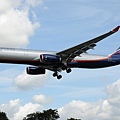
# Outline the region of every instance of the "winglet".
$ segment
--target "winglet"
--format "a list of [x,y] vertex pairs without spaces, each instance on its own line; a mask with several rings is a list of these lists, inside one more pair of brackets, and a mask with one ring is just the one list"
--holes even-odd
[[117,26],[116,28],[111,31],[116,32],[119,30],[120,26]]

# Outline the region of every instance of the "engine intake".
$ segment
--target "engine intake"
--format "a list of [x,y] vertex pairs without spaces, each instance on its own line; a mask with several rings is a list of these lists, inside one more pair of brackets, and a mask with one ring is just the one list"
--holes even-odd
[[47,64],[51,64],[54,63],[52,64],[59,63],[61,62],[61,57],[59,56],[48,54],[44,54],[40,55],[40,62],[43,63]]
[[32,75],[45,74],[45,69],[44,68],[36,67],[27,67],[26,70],[27,74]]

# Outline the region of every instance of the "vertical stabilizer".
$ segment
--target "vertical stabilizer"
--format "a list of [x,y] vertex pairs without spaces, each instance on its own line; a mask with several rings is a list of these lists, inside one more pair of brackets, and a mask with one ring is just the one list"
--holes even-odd
[[120,47],[119,47],[116,52],[115,52],[109,56],[109,61],[115,62],[120,61]]

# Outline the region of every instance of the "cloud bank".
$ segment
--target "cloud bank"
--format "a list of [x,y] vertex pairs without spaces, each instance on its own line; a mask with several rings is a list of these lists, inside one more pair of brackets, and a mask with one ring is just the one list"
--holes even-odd
[[[65,119],[73,117],[76,118],[88,120],[114,120],[119,120],[120,118],[120,114],[119,116],[120,110],[120,80],[117,81],[109,85],[107,85],[106,90],[105,89],[107,95],[105,99],[94,102],[87,102],[78,100],[74,100],[64,106],[60,108],[58,108],[58,111],[60,116],[60,120],[65,120]],[[4,111],[7,113],[8,117],[12,119],[13,120],[20,120],[28,114],[31,113],[38,111],[42,111],[42,110],[46,109],[45,105],[51,102],[51,97],[46,96],[42,94],[37,94],[39,95],[34,95],[32,98],[34,103],[30,102],[27,103],[23,105],[21,105],[21,100],[19,99],[14,100],[10,100],[9,103],[0,105],[0,110]]]
[[25,104],[25,105],[22,106],[20,103],[20,99],[15,99],[17,100],[10,100],[8,104],[2,104],[0,107],[1,110],[6,112],[8,116],[11,120],[22,120],[23,118],[24,117],[28,114],[32,113],[36,111],[41,111],[43,108],[43,106],[39,104],[34,104],[30,102]]
[[60,113],[61,119],[59,120],[61,120],[73,117],[76,118],[78,118],[88,120],[111,120],[115,119],[113,120],[119,120],[120,118],[120,114],[119,116],[120,110],[120,101],[119,103],[120,99],[120,80],[119,80],[115,82],[114,83],[107,86],[106,88],[106,92],[107,96],[106,99],[97,101],[95,102],[86,102],[78,100],[79,101],[73,100],[73,101],[58,109],[59,111],[59,115]]

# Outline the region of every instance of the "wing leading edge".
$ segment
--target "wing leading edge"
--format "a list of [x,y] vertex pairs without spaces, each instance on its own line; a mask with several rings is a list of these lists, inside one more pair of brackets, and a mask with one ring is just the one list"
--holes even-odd
[[104,34],[90,40],[88,40],[88,41],[73,47],[62,51],[57,53],[58,56],[59,54],[62,58],[62,60],[68,63],[72,61],[75,57],[81,55],[79,54],[86,53],[89,49],[93,49],[96,45],[96,43],[113,34],[119,30],[120,26],[117,26],[116,28],[111,31],[108,32]]

